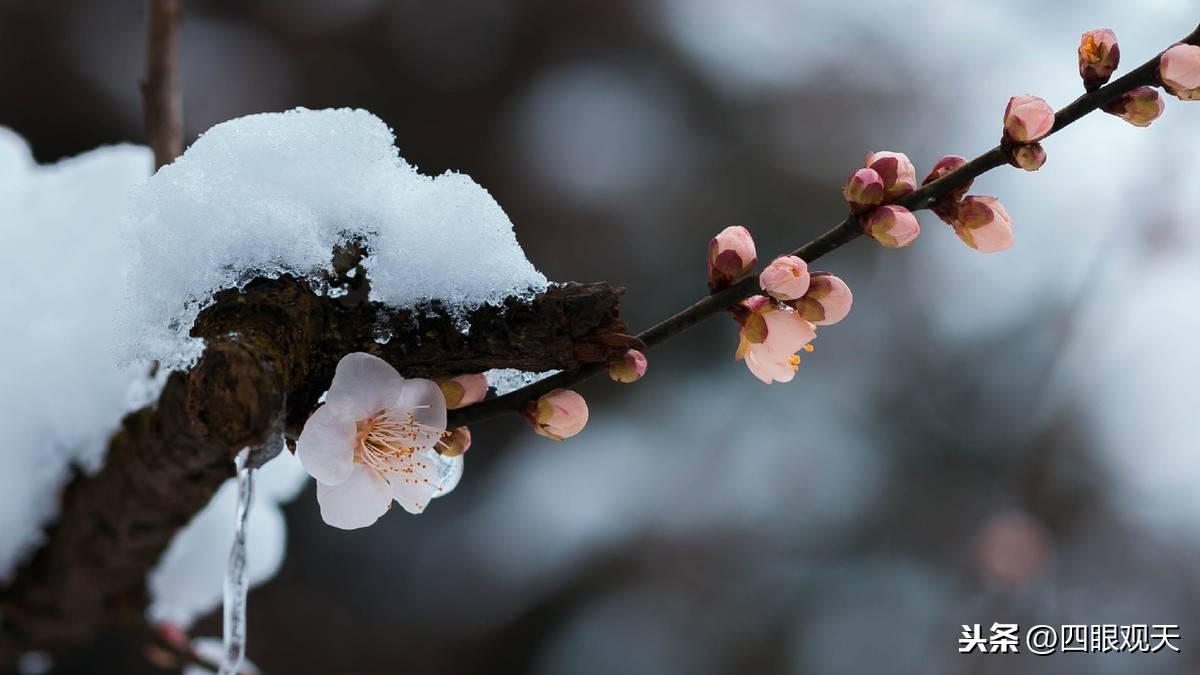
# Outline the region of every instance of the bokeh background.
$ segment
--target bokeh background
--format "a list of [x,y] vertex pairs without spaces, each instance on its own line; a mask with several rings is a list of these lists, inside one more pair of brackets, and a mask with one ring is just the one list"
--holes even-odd
[[[1200,239],[1193,217],[1199,188],[1200,106],[1169,99],[1165,116],[1147,130],[1095,114],[1048,141],[1049,163],[1034,175],[1004,168],[977,181],[973,192],[1000,196],[1015,221],[1017,244],[1004,254],[978,255],[927,213],[917,245],[897,252],[859,241],[815,265],[847,279],[857,295],[850,318],[822,331],[793,384],[764,386],[732,359],[737,327],[721,317],[652,351],[648,377],[634,386],[594,380],[581,387],[593,410],[585,433],[561,445],[535,436],[514,418],[477,426],[462,485],[419,518],[395,512],[370,529],[347,533],[322,525],[311,485],[288,509],[287,559],[276,578],[250,595],[250,656],[268,673],[801,674],[1188,673],[1200,671],[1200,450],[1195,427],[1200,377]],[[763,258],[797,247],[841,220],[840,185],[870,149],[906,151],[923,173],[944,153],[973,156],[995,145],[1008,96],[1032,92],[1060,107],[1081,92],[1074,56],[1080,32],[1113,28],[1132,67],[1196,27],[1193,0],[1063,2],[736,0],[188,0],[183,35],[187,139],[228,118],[295,107],[365,107],[394,127],[402,155],[428,173],[461,170],[489,189],[510,216],[530,260],[552,280],[609,281],[629,289],[621,312],[636,330],[654,323],[703,295],[706,241],[728,224],[750,227]],[[137,84],[142,68],[144,4],[127,0],[76,3],[0,0],[0,122],[26,137],[40,161],[51,162],[104,144],[143,140]],[[959,655],[960,624],[1038,624],[1179,624],[1180,654]],[[114,632],[56,665],[55,673],[156,673],[134,641]],[[199,623],[196,634],[220,635],[218,615]]]

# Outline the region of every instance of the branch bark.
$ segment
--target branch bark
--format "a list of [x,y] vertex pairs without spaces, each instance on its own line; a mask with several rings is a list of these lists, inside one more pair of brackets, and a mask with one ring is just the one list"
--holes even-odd
[[[294,438],[330,381],[338,360],[349,351],[368,351],[389,361],[406,376],[433,376],[508,366],[534,370],[571,369],[614,358],[626,328],[616,312],[622,289],[597,284],[556,286],[529,300],[510,298],[500,307],[482,307],[465,315],[471,330],[459,333],[457,320],[439,303],[413,310],[395,310],[365,300],[365,283],[336,300],[317,294],[305,280],[287,278],[255,280],[239,291],[223,292],[198,319],[192,333],[207,338],[205,354],[189,372],[171,374],[157,404],[128,415],[111,441],[107,463],[97,475],[76,478],[64,492],[61,516],[45,544],[0,595],[0,671],[6,671],[25,650],[63,650],[87,642],[103,624],[123,619],[140,623],[147,601],[145,578],[170,541],[233,472],[232,457],[242,446],[262,442],[274,425],[279,410],[286,405],[289,432]],[[383,344],[375,337],[390,332],[394,335]]]

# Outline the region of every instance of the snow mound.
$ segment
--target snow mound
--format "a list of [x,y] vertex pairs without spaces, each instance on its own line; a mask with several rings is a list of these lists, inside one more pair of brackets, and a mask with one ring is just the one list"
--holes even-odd
[[108,435],[116,429],[122,415],[138,402],[130,398],[131,387],[137,385],[139,399],[158,387],[145,376],[146,368],[119,368],[112,354],[115,337],[111,317],[124,292],[121,228],[128,192],[151,173],[151,154],[144,148],[128,146],[104,147],[54,165],[37,166],[23,138],[0,126],[0,314],[7,318],[0,334],[0,372],[6,385],[0,408],[0,582],[10,578],[15,568],[43,539],[43,529],[59,512],[59,490],[70,478],[73,465],[92,473],[104,463]]
[[410,306],[436,298],[460,313],[511,295],[544,291],[547,281],[526,259],[506,215],[488,192],[465,175],[449,172],[436,178],[423,175],[399,156],[391,129],[366,110],[298,110],[252,115],[214,126],[172,164],[163,168],[134,194],[126,236],[135,256],[121,319],[123,340],[121,359],[131,361],[156,359],[171,370],[188,366],[198,356],[201,344],[187,335],[197,315],[217,290],[238,286],[256,277],[292,273],[315,279],[319,270],[329,265],[333,246],[360,236],[371,251],[364,263],[371,281],[371,298],[395,306]]

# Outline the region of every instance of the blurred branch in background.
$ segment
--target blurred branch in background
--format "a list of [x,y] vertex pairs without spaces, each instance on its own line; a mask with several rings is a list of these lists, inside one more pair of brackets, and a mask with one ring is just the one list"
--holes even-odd
[[149,145],[154,151],[155,170],[173,161],[183,150],[183,95],[180,59],[183,0],[147,0],[146,43],[146,56],[145,75],[141,82],[146,135]]

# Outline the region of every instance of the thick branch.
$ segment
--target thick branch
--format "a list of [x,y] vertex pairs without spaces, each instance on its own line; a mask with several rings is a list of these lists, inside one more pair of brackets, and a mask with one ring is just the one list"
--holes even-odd
[[[190,372],[172,374],[157,404],[129,415],[111,441],[107,464],[98,475],[75,479],[65,492],[62,513],[46,544],[0,596],[0,672],[26,649],[60,650],[88,641],[100,626],[123,616],[140,620],[146,603],[145,579],[176,531],[190,520],[232,472],[231,456],[242,446],[263,442],[285,402],[290,432],[295,435],[331,380],[337,361],[349,351],[369,351],[389,361],[406,375],[429,376],[512,366],[534,370],[573,369],[619,356],[625,326],[616,313],[621,290],[601,284],[557,286],[526,302],[511,298],[501,307],[482,307],[465,315],[470,331],[459,333],[455,318],[437,303],[418,310],[391,310],[351,292],[337,301],[318,295],[300,279],[252,281],[244,290],[224,292],[197,320],[193,333],[208,338],[205,354]],[[383,345],[374,337],[389,332],[394,336]]]
[[182,0],[147,0],[147,36],[146,71],[140,87],[143,98],[144,122],[148,143],[154,152],[155,170],[171,162],[183,152],[182,94],[179,51],[182,14]]

